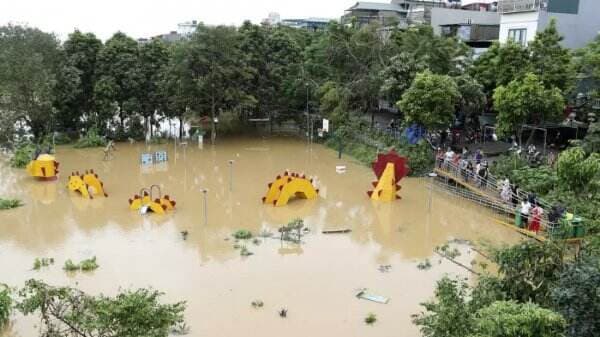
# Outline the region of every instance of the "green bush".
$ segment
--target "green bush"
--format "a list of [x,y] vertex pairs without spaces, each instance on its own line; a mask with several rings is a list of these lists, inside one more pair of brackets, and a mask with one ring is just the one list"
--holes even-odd
[[67,259],[69,260],[66,260],[63,268],[65,271],[76,271],[80,270],[80,266],[79,264],[75,264],[71,259]]
[[54,259],[52,258],[36,258],[34,262],[33,270],[39,270],[43,267],[46,267],[51,265],[54,264]]
[[4,210],[16,208],[22,206],[23,204],[20,200],[16,199],[4,199],[0,198],[0,210]]
[[13,156],[10,161],[10,165],[15,168],[25,168],[30,161],[32,160],[36,150],[35,144],[29,143],[24,143],[18,146]]
[[75,143],[74,148],[84,148],[101,147],[106,145],[106,141],[104,137],[100,136],[95,128],[93,128],[88,131],[86,135],[82,137]]
[[4,327],[9,320],[12,309],[12,300],[10,294],[10,289],[4,285],[0,285],[0,331]]

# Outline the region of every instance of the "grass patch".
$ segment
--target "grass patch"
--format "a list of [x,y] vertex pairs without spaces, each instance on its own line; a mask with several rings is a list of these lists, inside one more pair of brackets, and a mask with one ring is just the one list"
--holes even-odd
[[427,270],[431,268],[432,266],[432,265],[429,259],[426,259],[426,260],[419,262],[419,264],[417,266],[418,269],[421,270]]
[[23,204],[20,200],[16,199],[4,199],[0,198],[0,210],[6,210],[16,208],[22,206],[23,206]]
[[55,263],[53,258],[36,258],[33,265],[33,269],[35,270],[39,270],[43,267],[47,267]]
[[233,235],[234,238],[240,240],[244,240],[252,238],[253,235],[252,234],[250,231],[243,229],[239,230],[237,230]]

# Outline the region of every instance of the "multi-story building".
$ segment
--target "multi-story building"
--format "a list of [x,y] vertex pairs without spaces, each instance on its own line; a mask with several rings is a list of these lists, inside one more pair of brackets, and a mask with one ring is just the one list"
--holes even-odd
[[500,25],[500,34],[499,39],[501,43],[511,40],[526,45],[534,39],[537,32],[545,29],[549,23],[551,18],[556,18],[558,31],[565,38],[562,42],[565,47],[572,48],[579,48],[585,46],[600,33],[600,0],[500,0],[498,4],[498,10],[501,16]]
[[182,36],[189,36],[193,34],[196,30],[198,26],[198,21],[196,20],[191,20],[193,21],[182,22],[184,23],[179,23],[177,26],[177,33]]
[[321,18],[308,18],[304,19],[283,19],[280,23],[281,25],[290,27],[311,30],[313,31],[326,29],[331,19]]

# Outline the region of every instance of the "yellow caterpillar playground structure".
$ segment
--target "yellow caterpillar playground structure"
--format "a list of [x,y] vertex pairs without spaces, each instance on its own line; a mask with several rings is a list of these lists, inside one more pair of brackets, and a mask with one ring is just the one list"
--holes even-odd
[[[166,211],[172,210],[175,208],[176,202],[167,195],[163,197],[161,191],[160,186],[156,185],[153,185],[149,188],[142,188],[139,194],[134,195],[133,199],[129,199],[129,206],[130,210],[134,210],[139,211],[143,214],[150,212],[158,214],[165,214]],[[154,189],[158,191],[158,198],[153,199],[153,193]]]
[[304,174],[291,173],[287,171],[282,175],[278,175],[274,181],[274,182],[268,184],[269,188],[265,197],[262,198],[263,203],[268,204],[272,204],[277,207],[287,205],[290,199],[294,198],[311,199],[315,199],[320,191],[313,186],[313,179],[307,179]]
[[29,175],[37,178],[41,180],[53,180],[57,179],[59,163],[55,159],[55,157],[49,154],[40,154],[26,166],[26,170]]
[[82,176],[79,172],[72,172],[69,178],[67,186],[70,191],[77,192],[83,197],[88,199],[92,199],[96,196],[101,196],[108,197],[108,195],[105,191],[103,182],[99,179],[97,175],[92,168],[90,171],[86,170]]

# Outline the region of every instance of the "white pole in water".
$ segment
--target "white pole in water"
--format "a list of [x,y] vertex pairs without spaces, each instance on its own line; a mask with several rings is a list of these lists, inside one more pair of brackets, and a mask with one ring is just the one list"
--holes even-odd
[[429,189],[430,189],[429,193],[428,202],[428,212],[431,212],[432,200],[432,196],[434,180],[437,176],[437,174],[433,172],[431,173],[429,173],[428,176],[430,179],[430,184]]
[[203,200],[204,198],[203,207],[204,219],[204,223],[206,226],[208,221],[207,210],[207,195],[208,189],[203,188],[201,191],[203,194]]

